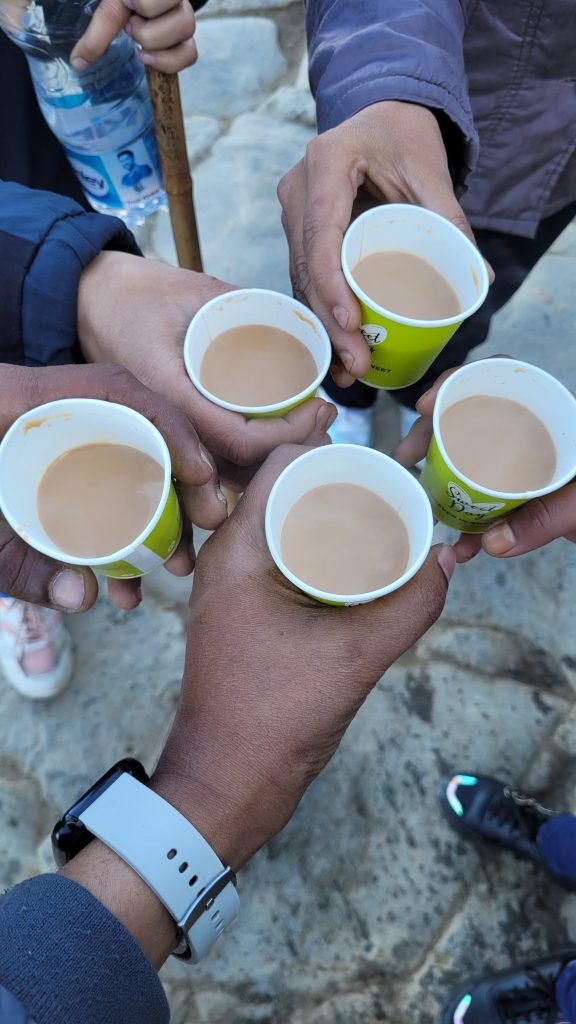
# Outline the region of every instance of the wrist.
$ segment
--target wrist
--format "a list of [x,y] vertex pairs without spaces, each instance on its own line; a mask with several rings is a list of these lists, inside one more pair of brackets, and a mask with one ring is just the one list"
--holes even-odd
[[183,729],[181,743],[178,737],[179,729],[174,729],[150,782],[151,788],[178,809],[201,833],[224,864],[237,871],[286,824],[298,803],[300,795],[291,785],[279,786],[257,765],[255,756],[243,755],[237,735],[216,734],[212,728],[210,738],[197,727]]

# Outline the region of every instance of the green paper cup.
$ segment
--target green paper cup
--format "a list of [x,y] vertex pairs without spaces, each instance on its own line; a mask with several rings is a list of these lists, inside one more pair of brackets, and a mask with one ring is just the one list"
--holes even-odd
[[[484,302],[489,286],[487,270],[481,254],[462,232],[446,219],[424,208],[405,204],[388,204],[368,210],[351,224],[344,238],[342,249],[342,266],[347,282],[359,301],[362,313],[362,333],[371,348],[372,366],[363,381],[375,389],[395,389],[407,387],[421,379],[464,320],[471,316]],[[399,250],[425,259],[448,280],[460,300],[461,312],[451,318],[429,321],[414,319],[399,315],[378,305],[359,287],[354,278],[354,269],[367,255],[390,250]]]
[[[57,560],[73,565],[88,565],[102,575],[120,579],[140,577],[163,565],[175,550],[182,534],[182,519],[178,500],[171,478],[171,460],[165,441],[157,429],[142,415],[128,407],[100,400],[77,398],[57,401],[34,408],[15,421],[0,444],[0,509],[12,528],[33,548]],[[82,558],[70,555],[55,545],[46,534],[39,519],[37,508],[37,491],[45,471],[62,454],[72,448],[95,443],[121,444],[136,448],[155,459],[164,469],[163,490],[157,509],[144,531],[128,546],[99,558]]]
[[[322,603],[337,606],[348,606],[364,604],[397,590],[412,578],[421,567],[427,556],[432,542],[433,521],[427,497],[417,480],[394,460],[377,451],[355,445],[339,444],[317,448],[300,456],[286,467],[275,483],[269,496],[265,517],[265,531],[270,554],[282,574],[304,593]],[[357,594],[335,594],[316,589],[293,574],[283,561],[281,549],[281,534],[287,515],[296,502],[309,491],[321,485],[337,483],[354,484],[368,489],[388,503],[401,517],[408,531],[410,549],[408,566],[400,577],[378,590]],[[350,531],[356,527],[350,522]]]
[[[184,359],[188,375],[197,389],[207,398],[220,407],[243,414],[247,419],[282,416],[293,408],[316,396],[319,387],[329,369],[331,361],[331,345],[327,332],[318,317],[300,302],[286,295],[263,289],[243,289],[226,293],[211,300],[201,307],[189,325],[184,342]],[[212,340],[225,331],[237,327],[256,324],[278,328],[291,334],[304,344],[316,362],[317,374],[306,389],[281,402],[260,406],[246,406],[225,401],[212,393],[204,386],[200,378],[200,371],[203,358]]]
[[[576,473],[576,399],[556,378],[539,368],[527,363],[504,358],[490,358],[465,365],[448,378],[439,389],[433,416],[433,435],[420,481],[429,496],[434,516],[443,523],[465,533],[481,533],[529,500],[551,493],[568,483]],[[444,412],[458,401],[478,395],[486,395],[513,400],[525,406],[543,422],[550,434],[556,447],[557,463],[553,480],[546,486],[537,490],[521,493],[490,490],[461,473],[449,457],[442,438],[441,419]]]

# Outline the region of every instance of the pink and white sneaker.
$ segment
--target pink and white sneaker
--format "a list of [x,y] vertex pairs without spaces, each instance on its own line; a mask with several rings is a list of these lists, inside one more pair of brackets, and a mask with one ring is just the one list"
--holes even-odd
[[31,699],[49,699],[60,693],[67,685],[71,678],[73,670],[72,642],[64,624],[63,613],[3,596],[0,599],[0,664],[7,681],[22,695]]

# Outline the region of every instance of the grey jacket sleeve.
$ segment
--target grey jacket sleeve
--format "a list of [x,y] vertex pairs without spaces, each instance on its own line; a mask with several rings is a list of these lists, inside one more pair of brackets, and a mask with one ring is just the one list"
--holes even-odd
[[319,132],[334,127],[369,105],[384,100],[399,100],[420,104],[443,114],[458,130],[456,144],[460,150],[456,178],[461,181],[477,161],[478,145],[468,94],[463,52],[464,16],[460,0],[307,0],[307,29],[311,86],[316,99]]
[[0,897],[0,1024],[143,1024],[169,1024],[168,1004],[157,974],[132,936],[112,914],[82,886],[59,874],[38,876],[16,886]]

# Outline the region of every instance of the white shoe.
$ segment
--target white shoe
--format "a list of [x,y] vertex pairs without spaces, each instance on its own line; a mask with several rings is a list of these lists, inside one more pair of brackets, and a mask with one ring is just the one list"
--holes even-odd
[[373,417],[373,407],[366,409],[360,409],[343,406],[335,402],[321,388],[317,396],[334,405],[338,411],[338,416],[327,432],[335,444],[341,443],[372,447]]
[[72,643],[65,626],[62,613],[6,597],[0,597],[0,664],[7,680],[20,694],[31,699],[49,699],[60,693],[71,679],[73,668]]

